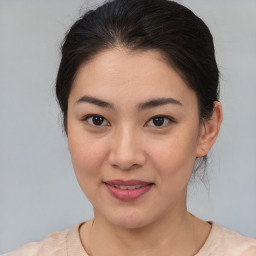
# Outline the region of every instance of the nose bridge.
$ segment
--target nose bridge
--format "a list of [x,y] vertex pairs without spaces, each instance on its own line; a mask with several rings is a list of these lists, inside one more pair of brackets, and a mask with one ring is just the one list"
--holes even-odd
[[122,126],[118,127],[113,134],[113,139],[111,147],[111,150],[109,158],[111,164],[117,166],[121,169],[129,169],[134,166],[143,165],[145,160],[145,156],[144,156],[140,141],[140,136],[137,130],[131,125],[127,124],[123,124]]

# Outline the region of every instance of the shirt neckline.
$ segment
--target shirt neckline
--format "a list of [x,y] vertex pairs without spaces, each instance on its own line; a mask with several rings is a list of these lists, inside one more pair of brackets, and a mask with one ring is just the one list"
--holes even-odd
[[67,256],[75,256],[73,255],[80,256],[88,256],[88,255],[83,247],[80,237],[79,232],[80,227],[86,222],[82,222],[72,227],[69,231],[67,235],[66,243],[67,249]]
[[[66,244],[67,248],[67,256],[74,256],[72,255],[81,256],[88,256],[88,255],[83,246],[80,238],[79,231],[80,227],[86,222],[81,222],[70,229],[67,234]],[[205,242],[199,251],[194,255],[197,256],[201,256],[205,255],[205,253],[211,245],[213,240],[214,235],[218,226],[216,223],[210,221],[207,223],[210,223],[212,227],[210,232]]]

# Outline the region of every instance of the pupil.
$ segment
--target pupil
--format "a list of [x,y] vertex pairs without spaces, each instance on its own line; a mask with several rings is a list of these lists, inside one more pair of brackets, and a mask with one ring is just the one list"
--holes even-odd
[[98,116],[94,116],[93,119],[93,123],[96,125],[101,125],[103,123],[104,119],[103,117]]
[[153,122],[155,126],[159,126],[163,125],[164,121],[164,117],[157,117],[153,119]]

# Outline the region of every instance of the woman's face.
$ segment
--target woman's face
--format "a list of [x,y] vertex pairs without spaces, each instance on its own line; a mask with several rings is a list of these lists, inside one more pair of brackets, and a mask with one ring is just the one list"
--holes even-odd
[[96,217],[100,217],[109,223],[122,227],[133,228],[145,226],[159,219],[178,213],[186,211],[186,190],[197,154],[200,134],[200,126],[196,94],[184,82],[175,70],[163,60],[159,52],[151,50],[132,53],[125,49],[120,48],[103,51],[79,69],[69,97],[67,122],[69,147],[76,176],[83,191],[94,207]]

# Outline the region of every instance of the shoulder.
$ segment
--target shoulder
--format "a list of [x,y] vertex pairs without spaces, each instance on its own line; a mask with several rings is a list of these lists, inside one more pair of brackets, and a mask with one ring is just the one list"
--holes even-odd
[[218,225],[212,222],[212,230],[205,244],[197,256],[209,255],[210,256],[216,255],[225,256],[256,256],[256,240],[248,237],[243,236],[238,233],[225,228]]
[[14,251],[3,255],[1,256],[46,256],[44,255],[51,256],[67,256],[66,240],[69,230],[66,230],[61,232],[56,232],[49,235],[44,239],[42,240],[43,241],[33,242],[26,244]]

